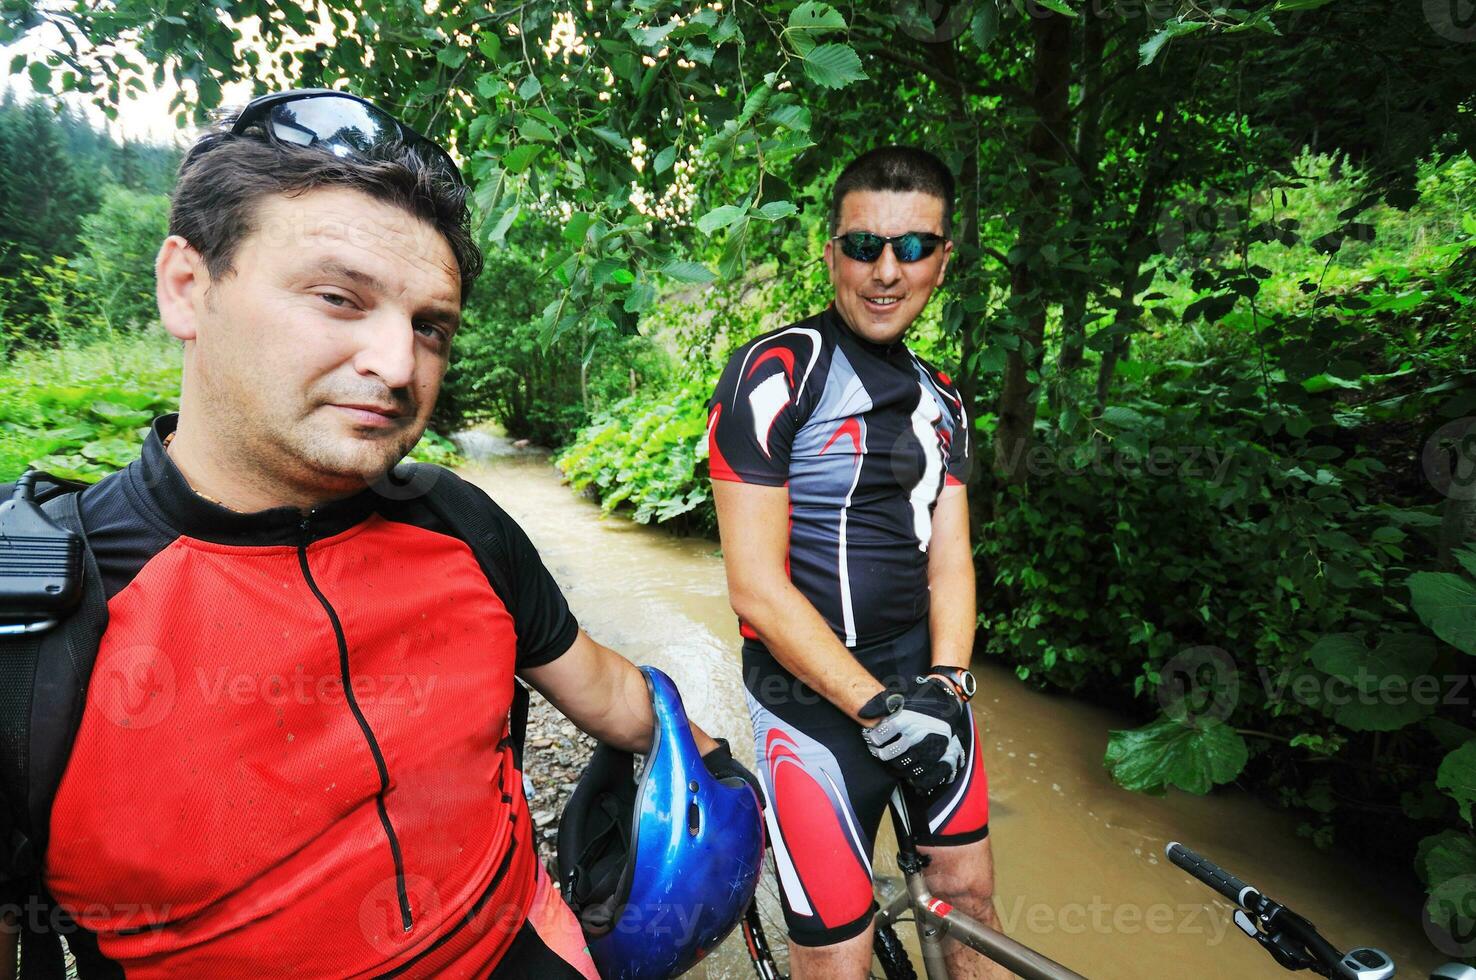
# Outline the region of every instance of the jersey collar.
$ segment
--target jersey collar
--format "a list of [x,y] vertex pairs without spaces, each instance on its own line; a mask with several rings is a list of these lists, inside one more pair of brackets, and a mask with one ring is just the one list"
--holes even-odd
[[132,488],[172,529],[188,537],[220,544],[245,546],[299,544],[341,533],[370,516],[381,498],[370,488],[343,499],[331,502],[305,512],[289,505],[248,513],[235,512],[196,493],[165,449],[164,438],[178,426],[177,412],[155,418],[139,459],[130,467]]

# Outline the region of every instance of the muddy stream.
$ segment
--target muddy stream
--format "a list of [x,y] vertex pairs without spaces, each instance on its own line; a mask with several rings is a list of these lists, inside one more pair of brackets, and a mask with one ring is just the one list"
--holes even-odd
[[[1418,923],[1418,895],[1400,892],[1348,855],[1324,855],[1296,833],[1297,820],[1233,790],[1203,798],[1178,793],[1155,799],[1116,788],[1101,765],[1108,729],[1134,727],[1130,719],[1075,700],[1030,691],[1005,666],[976,661],[980,691],[972,704],[983,729],[991,795],[991,834],[997,866],[996,904],[1007,933],[1094,980],[1153,978],[1270,978],[1287,975],[1230,922],[1231,906],[1165,860],[1161,850],[1169,840],[1180,840],[1311,919],[1336,946],[1375,945],[1395,957],[1401,977],[1422,978],[1446,958],[1433,949]],[[741,686],[736,622],[727,604],[723,566],[714,541],[683,539],[619,518],[600,519],[598,506],[571,493],[541,453],[515,451],[499,437],[470,434],[462,447],[478,461],[461,472],[489,492],[527,530],[588,633],[637,662],[656,665],[676,679],[690,715],[714,735],[729,737],[739,758],[752,762],[751,731]],[[690,976],[735,978],[753,975],[736,932]],[[878,875],[896,874],[889,829],[884,829],[875,857]]]

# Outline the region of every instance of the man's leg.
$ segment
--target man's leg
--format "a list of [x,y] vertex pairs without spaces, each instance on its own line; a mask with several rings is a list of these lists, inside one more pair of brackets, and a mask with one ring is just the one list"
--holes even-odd
[[868,925],[862,933],[837,943],[825,946],[803,946],[789,941],[791,980],[856,980],[869,976],[872,959],[873,927]]
[[749,706],[755,734],[756,768],[769,802],[764,816],[775,861],[789,943],[792,976],[836,980],[859,980],[868,976],[871,960],[872,917],[875,911],[870,860],[876,834],[893,782],[886,770],[869,755],[854,722],[814,696],[762,703],[749,691]]
[[[987,775],[983,763],[981,736],[970,713],[970,749],[957,779],[926,802],[926,815],[920,820],[915,816],[914,835],[919,851],[930,859],[924,876],[932,893],[988,927],[1004,932],[993,904],[995,874],[989,827]],[[944,949],[952,979],[979,978],[990,980],[1010,980],[1014,974],[951,938],[944,938]]]
[[[990,837],[970,843],[952,846],[919,847],[919,852],[930,858],[924,876],[932,893],[988,927],[1004,932],[993,903],[994,881],[994,865]],[[951,980],[979,979],[984,980],[1012,980],[1014,974],[951,938],[944,938],[944,948]]]

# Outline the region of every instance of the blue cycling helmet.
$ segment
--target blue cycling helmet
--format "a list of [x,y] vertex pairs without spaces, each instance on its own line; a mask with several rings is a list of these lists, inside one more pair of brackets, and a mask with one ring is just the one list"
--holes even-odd
[[762,810],[752,788],[738,777],[719,780],[708,771],[695,744],[678,691],[669,677],[655,668],[643,667],[655,718],[653,743],[638,781],[634,775],[634,755],[600,744],[571,796],[561,818],[558,835],[558,865],[564,896],[580,920],[592,958],[604,980],[661,980],[684,973],[721,942],[741,918],[757,887],[764,843]]

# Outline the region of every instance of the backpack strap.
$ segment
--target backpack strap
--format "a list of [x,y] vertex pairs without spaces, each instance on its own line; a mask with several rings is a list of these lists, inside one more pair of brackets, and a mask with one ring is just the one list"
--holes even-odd
[[[395,477],[397,483],[404,478],[409,485],[426,487],[424,500],[438,518],[471,548],[495,590],[505,601],[509,594],[509,583],[506,576],[509,560],[499,533],[487,508],[486,501],[474,487],[447,469],[429,464],[411,464],[396,468]],[[515,677],[513,696],[509,714],[511,745],[516,768],[523,772],[523,756],[530,702],[530,696],[523,682]]]
[[34,496],[52,520],[83,538],[83,590],[79,605],[49,632],[0,635],[0,891],[21,910],[22,980],[47,980],[66,976],[61,945],[42,878],[52,804],[85,706],[85,694],[106,619],[106,600],[95,559],[87,545],[79,504],[85,484],[39,475]]

